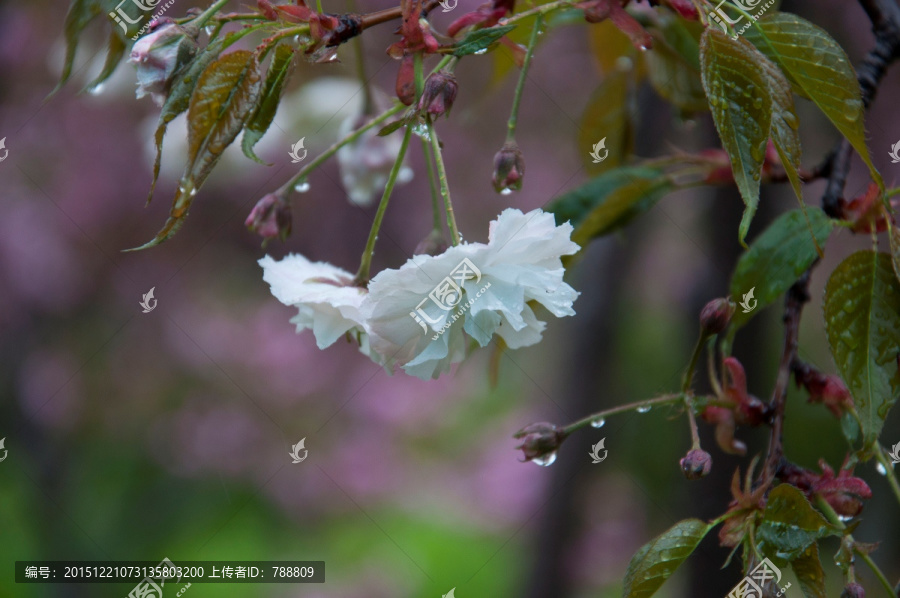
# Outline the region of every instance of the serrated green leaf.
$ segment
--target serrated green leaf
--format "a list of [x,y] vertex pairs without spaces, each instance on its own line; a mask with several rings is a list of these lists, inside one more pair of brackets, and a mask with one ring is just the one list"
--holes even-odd
[[476,53],[487,48],[516,27],[515,25],[506,25],[474,30],[452,48],[452,55],[459,57]]
[[753,299],[757,302],[757,306],[747,314],[738,308],[731,320],[736,328],[741,327],[764,308],[778,299],[818,257],[817,246],[823,247],[834,225],[821,209],[812,207],[808,211],[809,223],[801,210],[790,211],[782,215],[754,240],[738,261],[730,286],[731,295],[736,303],[743,302],[743,295],[754,289]]
[[832,273],[826,286],[824,306],[826,332],[833,356],[843,379],[851,391],[862,429],[862,440],[865,447],[873,445],[877,440],[889,411],[900,394],[900,372],[898,368],[898,348],[900,344],[900,284],[894,271],[890,254],[861,251],[848,257]]
[[768,80],[759,62],[759,54],[750,44],[740,40],[733,40],[722,32],[708,28],[701,39],[700,51],[702,79],[719,136],[730,159],[735,180],[745,204],[745,209],[739,230],[739,240],[743,243],[759,202],[760,175],[771,125],[772,101],[768,88]]
[[709,524],[696,519],[688,519],[680,522],[639,549],[630,561],[623,584],[623,598],[648,598],[654,595],[661,586],[690,555],[696,548],[711,528]]
[[166,223],[153,240],[135,249],[139,250],[155,246],[172,236],[182,225],[196,194],[227,146],[231,144],[240,132],[256,105],[261,87],[257,56],[249,51],[239,50],[220,57],[203,71],[192,94],[188,111],[188,140],[189,162],[176,194]]
[[201,75],[218,56],[222,49],[224,40],[220,38],[210,44],[194,58],[192,62],[184,67],[184,75],[176,75],[161,111],[154,137],[156,154],[150,191],[146,202],[151,202],[159,174],[161,165],[163,141],[169,123],[182,113],[188,109],[191,97]]
[[675,189],[675,185],[660,169],[645,167],[621,167],[594,178],[581,187],[561,196],[550,204],[548,211],[553,212],[558,223],[569,221],[576,227],[571,238],[582,247],[593,237],[604,235],[628,223],[631,219],[648,210],[665,194]]
[[825,591],[825,575],[819,557],[817,543],[812,543],[800,556],[791,563],[794,572],[798,579],[800,586],[805,598],[827,598]]
[[773,61],[778,64],[790,80],[808,96],[847,139],[869,167],[873,179],[883,190],[883,180],[871,161],[865,141],[864,110],[860,87],[854,70],[846,54],[840,46],[827,32],[806,20],[789,13],[765,14],[743,36]]
[[703,29],[699,23],[692,23],[662,12],[659,28],[651,30],[654,39],[653,50],[644,56],[649,80],[658,94],[685,112],[694,112],[707,111],[709,107],[700,76],[699,39]]
[[107,56],[103,67],[99,75],[85,87],[87,91],[94,91],[107,80],[109,79],[118,67],[125,53],[127,46],[127,42],[116,28],[110,34],[108,42]]
[[780,158],[795,194],[803,207],[801,181],[799,175],[802,154],[799,133],[799,121],[796,114],[794,102],[790,84],[781,70],[770,60],[764,56],[759,55],[760,64],[766,75],[772,100],[771,138]]
[[292,47],[282,44],[277,47],[269,69],[257,108],[246,124],[242,140],[242,148],[245,155],[260,164],[267,164],[259,159],[253,151],[254,147],[267,131],[274,119],[286,81],[292,68],[295,51]]
[[819,512],[815,510],[800,490],[789,484],[780,484],[769,493],[766,508],[763,514],[763,520],[757,529],[756,536],[760,549],[764,554],[791,561],[800,556],[815,541],[835,532],[834,528]]
[[[628,70],[615,70],[604,78],[602,83],[593,93],[583,114],[578,134],[578,151],[589,174],[595,175],[619,166],[627,155],[633,152],[634,132],[633,120],[629,98],[629,84],[633,74]],[[603,160],[596,162],[591,156],[593,146],[605,139],[603,149],[598,150],[597,155]]]

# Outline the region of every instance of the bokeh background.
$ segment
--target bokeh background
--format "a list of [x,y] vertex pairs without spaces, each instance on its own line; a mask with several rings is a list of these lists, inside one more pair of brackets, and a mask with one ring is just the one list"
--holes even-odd
[[[165,219],[184,156],[183,123],[170,127],[161,182],[151,205],[143,205],[151,176],[150,135],[158,111],[151,101],[134,99],[134,70],[125,64],[99,94],[76,93],[100,70],[104,35],[99,25],[86,32],[71,85],[46,102],[60,70],[66,1],[0,2],[0,130],[10,154],[0,165],[0,431],[10,455],[0,466],[0,597],[124,597],[134,584],[79,586],[13,584],[13,561],[32,559],[305,559],[326,561],[326,585],[193,585],[190,597],[437,598],[455,587],[457,597],[618,597],[627,563],[638,547],[682,518],[713,518],[727,508],[730,475],[766,446],[766,430],[738,432],[751,448],[745,460],[721,454],[706,427],[701,432],[715,460],[712,476],[687,483],[676,464],[690,444],[686,421],[665,409],[621,416],[569,439],[551,468],[519,462],[512,433],[534,421],[566,423],[595,411],[675,389],[695,338],[697,313],[706,300],[726,294],[731,270],[740,252],[736,233],[742,206],[734,188],[692,190],[669,197],[623,233],[594,243],[567,276],[580,295],[575,317],[551,321],[540,345],[499,356],[499,383],[490,385],[491,349],[477,351],[450,375],[432,383],[384,372],[344,342],[320,352],[310,334],[296,335],[289,320],[294,311],[273,299],[256,260],[296,252],[355,271],[375,211],[348,203],[334,160],[312,175],[309,192],[295,196],[293,236],[264,250],[242,222],[256,201],[296,173],[286,149],[302,136],[312,156],[333,141],[340,123],[360,108],[352,48],[341,49],[342,64],[299,65],[271,132],[257,149],[270,168],[253,163],[232,149],[200,193],[184,229],[169,242],[146,252],[120,253],[151,239]],[[515,80],[507,51],[463,60],[457,69],[461,92],[450,119],[439,123],[459,224],[467,240],[486,240],[488,222],[507,206],[533,210],[586,180],[586,148],[575,143],[592,93],[605,77],[596,38],[584,23],[550,27],[542,38],[525,91],[518,136],[528,166],[524,190],[504,197],[491,190],[492,156],[502,144]],[[376,250],[375,269],[400,266],[430,229],[430,199],[421,151],[415,139],[410,152],[415,179],[396,190]],[[642,157],[718,146],[708,114],[683,119],[645,85],[637,93],[636,151]],[[836,419],[791,387],[785,435],[787,457],[810,468],[822,457],[838,467],[846,450]],[[892,581],[900,578],[900,511],[884,479],[868,464],[857,471],[874,489],[856,538],[882,542],[874,557]],[[728,553],[711,533],[688,563],[658,593],[663,597],[724,596],[742,577],[737,562],[721,569]],[[780,307],[771,307],[738,337],[735,353],[747,367],[751,393],[769,397],[781,348]],[[858,4],[846,0],[784,1],[782,6],[828,29],[857,63],[872,43],[868,20]],[[813,299],[802,322],[801,355],[827,371],[834,371],[823,332],[820,297],[828,273],[851,251],[869,241],[836,231],[812,282]],[[900,134],[900,73],[890,71],[867,119],[873,159],[891,183],[900,173],[886,155]],[[366,71],[374,86],[391,93],[397,66],[383,51],[395,38],[387,24],[365,34]],[[819,163],[839,135],[811,105],[799,104],[806,167]],[[750,236],[795,203],[787,188],[768,186]],[[832,541],[822,551],[832,596],[841,592]],[[868,180],[856,161],[846,195],[860,194]],[[884,430],[885,443],[900,442],[900,418],[895,409]],[[593,466],[586,452],[603,437],[610,455]],[[439,29],[479,0],[461,0],[453,13],[435,17]],[[310,455],[294,466],[287,452],[302,437]],[[159,307],[145,315],[137,302],[153,286]],[[858,571],[873,595],[881,595],[863,564]],[[389,6],[391,2],[359,1],[363,12]],[[179,0],[171,10],[179,16],[195,2]],[[823,184],[813,184],[806,198],[816,204]]]

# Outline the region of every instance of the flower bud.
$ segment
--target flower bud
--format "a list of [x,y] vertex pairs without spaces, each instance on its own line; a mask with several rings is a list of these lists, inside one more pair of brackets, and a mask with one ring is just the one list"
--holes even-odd
[[522,181],[525,169],[524,160],[522,152],[514,142],[508,142],[497,153],[494,158],[493,186],[497,192],[503,192],[507,193],[512,190],[520,190],[522,186]]
[[257,202],[245,221],[245,225],[252,231],[263,237],[265,241],[278,237],[283,241],[290,235],[292,226],[292,213],[290,204],[281,196],[275,193],[270,193]]
[[157,105],[162,106],[165,101],[172,80],[177,71],[195,55],[198,49],[196,41],[179,26],[172,22],[158,22],[152,31],[139,39],[132,47],[130,62],[136,65],[137,75],[137,99],[149,94]]
[[418,102],[417,109],[421,115],[427,114],[435,118],[449,113],[456,98],[458,90],[458,84],[454,75],[450,72],[442,70],[430,75],[425,81],[423,92]]
[[719,298],[711,301],[702,309],[700,316],[700,323],[702,332],[706,335],[711,335],[721,333],[728,325],[731,318],[735,311],[735,305],[729,298]]
[[522,439],[522,443],[515,449],[522,450],[525,458],[523,462],[537,459],[541,460],[552,456],[558,449],[566,436],[564,430],[554,424],[546,422],[530,424],[512,436],[517,439]]
[[679,461],[682,471],[687,479],[694,480],[702,478],[708,475],[711,471],[712,461],[710,454],[700,449],[692,449]]
[[859,584],[854,582],[848,584],[843,590],[839,598],[865,598],[865,589]]

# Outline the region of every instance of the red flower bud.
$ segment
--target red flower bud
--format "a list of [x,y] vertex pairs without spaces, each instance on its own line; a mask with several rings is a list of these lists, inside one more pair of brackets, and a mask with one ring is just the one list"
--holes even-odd
[[445,114],[449,114],[458,92],[458,84],[454,75],[447,71],[441,70],[430,75],[425,81],[423,92],[419,100],[417,108],[420,114],[427,114],[435,118]]
[[721,298],[713,300],[706,304],[702,310],[700,316],[700,321],[701,329],[705,335],[711,335],[720,333],[727,327],[735,311],[736,307],[734,303],[728,298]]
[[514,142],[508,142],[497,153],[494,158],[494,163],[493,184],[496,191],[507,193],[512,190],[520,190],[522,186],[522,180],[524,176],[525,167],[523,154]]
[[843,590],[839,598],[865,598],[866,594],[864,588],[859,584],[854,582],[847,585]]
[[823,374],[808,364],[802,363],[794,363],[793,370],[797,385],[805,387],[809,394],[808,402],[824,404],[837,418],[842,417],[843,413],[855,406],[851,394],[839,376]]
[[251,231],[255,232],[264,238],[264,243],[273,238],[280,237],[283,242],[290,235],[292,224],[292,214],[290,204],[282,197],[275,193],[270,193],[257,202],[244,223]]
[[692,449],[679,461],[682,471],[687,479],[694,480],[702,478],[706,476],[710,473],[712,465],[712,460],[710,454],[705,451],[698,449]]
[[522,439],[522,443],[515,448],[523,451],[525,461],[535,460],[540,464],[548,465],[554,461],[556,452],[566,437],[564,430],[554,424],[546,422],[530,424],[512,436],[517,439]]

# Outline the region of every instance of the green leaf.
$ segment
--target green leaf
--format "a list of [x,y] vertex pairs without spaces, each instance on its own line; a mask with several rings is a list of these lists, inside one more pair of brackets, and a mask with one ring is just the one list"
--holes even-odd
[[156,150],[156,156],[153,169],[153,176],[150,191],[148,195],[147,202],[151,201],[158,178],[161,164],[163,140],[169,123],[182,113],[188,109],[191,97],[201,75],[218,56],[223,47],[223,38],[219,39],[210,44],[185,67],[184,74],[180,76],[176,76],[162,109],[159,117],[154,137]]
[[812,543],[800,556],[791,563],[794,572],[798,579],[800,586],[805,598],[827,598],[825,588],[825,575],[819,557],[817,543]]
[[377,136],[386,136],[396,131],[404,126],[414,122],[414,119],[411,119],[408,115],[389,123],[379,130]]
[[249,51],[239,50],[220,57],[207,67],[200,76],[190,101],[188,112],[188,136],[189,162],[176,194],[166,223],[153,240],[135,249],[139,250],[154,246],[169,238],[179,229],[187,215],[194,197],[226,148],[237,136],[255,107],[261,87],[257,56]]
[[743,36],[779,66],[790,80],[809,97],[848,140],[869,167],[873,179],[883,189],[883,180],[871,161],[865,141],[864,110],[860,87],[854,70],[846,54],[840,46],[827,32],[806,20],[790,13],[775,13],[761,18]]
[[[578,137],[578,151],[588,172],[593,175],[619,166],[627,155],[633,151],[634,133],[633,119],[629,99],[629,85],[632,75],[630,70],[615,70],[603,78],[602,82],[592,95],[582,117]],[[591,155],[593,147],[602,141],[605,147],[597,151],[598,156],[603,159],[599,162],[595,162]]]
[[795,194],[800,202],[801,208],[805,208],[802,197],[802,182],[799,175],[799,170],[801,166],[801,147],[799,133],[799,121],[796,114],[794,102],[790,84],[781,70],[771,61],[765,57],[759,55],[760,64],[766,74],[770,95],[772,99],[771,138],[780,158]]
[[292,68],[295,51],[292,47],[282,44],[277,47],[269,69],[257,109],[250,118],[246,124],[242,140],[242,149],[246,156],[261,164],[266,164],[257,157],[253,151],[254,147],[267,131],[274,119],[286,81]]
[[59,81],[55,89],[51,92],[51,96],[57,92],[67,82],[71,75],[81,33],[94,18],[99,15],[102,9],[99,0],[72,0],[65,19],[64,32],[66,43],[66,50],[63,68]]
[[452,55],[459,57],[475,53],[486,49],[516,27],[515,25],[507,25],[475,30],[470,33],[452,48]]
[[890,255],[871,251],[860,251],[847,258],[835,269],[826,285],[824,307],[826,331],[833,357],[843,378],[852,394],[862,429],[862,440],[865,447],[872,446],[877,440],[889,411],[900,394],[900,372],[898,368],[898,348],[900,344],[900,282],[895,274]]
[[711,528],[709,524],[696,519],[688,519],[680,522],[639,549],[630,561],[623,585],[623,598],[648,598],[654,594],[696,548]]
[[91,82],[87,85],[86,90],[90,91],[94,91],[113,75],[125,53],[127,44],[124,38],[120,33],[118,29],[113,29],[109,37],[107,54],[105,62],[100,74]]
[[654,40],[652,52],[646,53],[645,58],[649,80],[658,94],[685,112],[697,112],[709,110],[708,104],[700,76],[699,39],[703,29],[699,23],[692,23],[661,12],[661,27],[651,30]]
[[835,532],[833,527],[819,512],[815,510],[800,490],[789,484],[781,484],[770,492],[762,523],[757,527],[756,538],[763,554],[771,554],[777,558],[791,561],[799,557],[813,543],[819,539]]
[[626,224],[634,217],[652,208],[663,195],[675,189],[675,184],[659,169],[647,167],[621,167],[594,178],[581,187],[562,195],[551,203],[547,210],[554,213],[557,223],[569,221],[576,227],[571,238],[582,247],[592,238],[606,234]]
[[790,211],[780,216],[761,234],[754,241],[738,261],[730,286],[731,295],[736,303],[743,302],[743,295],[754,289],[754,295],[748,303],[752,306],[754,298],[758,306],[747,314],[738,308],[732,319],[736,329],[741,327],[764,308],[775,301],[794,284],[803,272],[807,270],[818,257],[817,247],[825,244],[833,227],[832,222],[821,209],[813,207],[808,209],[809,224],[801,210]]
[[759,201],[760,175],[770,129],[772,113],[772,100],[768,88],[768,78],[760,65],[759,54],[751,45],[741,40],[736,41],[719,31],[708,28],[701,39],[700,52],[702,80],[707,94],[716,128],[731,162],[734,178],[746,206],[739,230],[739,240],[743,243]]

